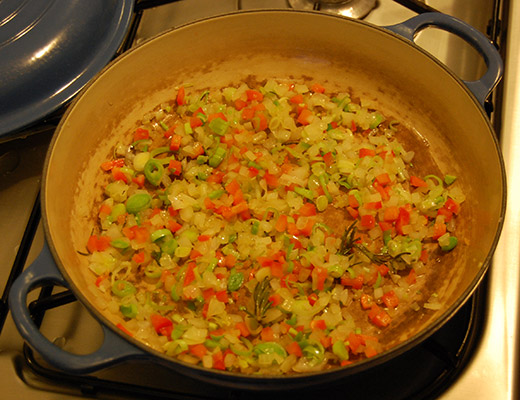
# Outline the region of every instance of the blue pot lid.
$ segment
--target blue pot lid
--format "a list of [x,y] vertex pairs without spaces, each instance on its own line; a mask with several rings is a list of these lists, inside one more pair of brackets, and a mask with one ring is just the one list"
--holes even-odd
[[70,99],[113,58],[124,38],[131,20],[134,2],[130,0],[1,0],[0,4],[0,140],[5,139],[56,110]]

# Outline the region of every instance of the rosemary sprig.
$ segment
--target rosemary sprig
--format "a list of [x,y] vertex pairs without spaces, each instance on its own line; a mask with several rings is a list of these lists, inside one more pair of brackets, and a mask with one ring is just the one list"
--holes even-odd
[[258,321],[259,321],[264,317],[267,310],[271,307],[272,303],[269,299],[270,295],[270,281],[268,277],[265,277],[263,281],[259,282],[256,286],[254,290],[253,296],[254,302],[254,313]]
[[246,309],[244,311],[250,316],[255,319],[260,323],[264,317],[266,312],[272,305],[272,301],[269,300],[270,294],[270,281],[268,277],[265,277],[262,281],[257,284],[253,292],[253,313]]
[[342,239],[340,245],[339,254],[347,256],[351,251],[355,244],[356,237],[355,239],[355,237],[357,228],[355,226],[357,222],[358,221],[354,221],[345,231],[342,237]]
[[345,231],[342,237],[339,252],[339,254],[346,256],[354,250],[358,251],[365,255],[370,261],[376,264],[383,264],[387,265],[395,270],[402,269],[399,264],[405,262],[402,258],[403,255],[411,253],[405,252],[393,256],[387,253],[376,254],[371,251],[365,246],[356,242],[356,234],[357,230],[356,225],[357,221],[354,221]]

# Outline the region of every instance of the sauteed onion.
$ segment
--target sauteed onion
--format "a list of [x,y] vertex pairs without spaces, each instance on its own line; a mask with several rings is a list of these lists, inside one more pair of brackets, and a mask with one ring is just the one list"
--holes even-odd
[[439,309],[435,294],[424,300],[419,293],[426,269],[434,267],[433,256],[454,250],[459,244],[455,232],[457,216],[465,199],[454,175],[415,175],[414,152],[406,149],[398,135],[407,129],[348,92],[330,93],[318,83],[267,80],[260,85],[252,82],[204,92],[192,92],[188,86],[180,87],[171,101],[142,117],[130,143],[120,143],[101,168],[105,171],[104,200],[96,206],[97,226],[87,244],[90,266],[98,291],[112,294],[108,309],[121,317],[120,327],[129,334],[172,357],[209,368],[247,373],[286,374],[313,371],[342,366],[377,354],[384,349],[379,340],[401,309]]

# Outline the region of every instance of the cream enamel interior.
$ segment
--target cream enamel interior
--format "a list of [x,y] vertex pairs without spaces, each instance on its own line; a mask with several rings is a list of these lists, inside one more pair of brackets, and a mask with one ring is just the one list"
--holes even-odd
[[444,307],[436,313],[425,312],[403,323],[388,339],[389,347],[418,336],[445,319],[467,298],[482,276],[497,240],[504,210],[505,180],[500,155],[486,116],[460,82],[432,58],[394,35],[361,22],[323,14],[287,11],[263,11],[227,15],[191,24],[164,34],[127,53],[107,67],[82,93],[70,107],[59,127],[49,153],[44,174],[43,211],[47,237],[61,271],[72,284],[74,291],[89,307],[102,313],[95,294],[87,289],[89,276],[84,274],[87,258],[81,255],[93,225],[92,206],[100,195],[99,184],[100,166],[120,138],[132,131],[140,117],[175,94],[177,86],[189,84],[201,89],[236,84],[250,76],[258,80],[272,78],[320,81],[328,90],[351,88],[359,96],[373,101],[379,109],[413,127],[435,157],[442,171],[458,175],[468,199],[459,229],[465,231],[456,253],[446,258],[433,277]]

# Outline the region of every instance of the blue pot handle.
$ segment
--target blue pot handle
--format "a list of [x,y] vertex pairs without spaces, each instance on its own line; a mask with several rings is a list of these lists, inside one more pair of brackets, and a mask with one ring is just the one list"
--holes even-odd
[[487,37],[475,28],[456,18],[445,14],[434,12],[421,14],[399,24],[383,27],[413,42],[416,34],[421,30],[427,27],[432,26],[437,27],[454,34],[460,37],[476,49],[483,57],[487,67],[487,71],[479,80],[473,81],[463,81],[482,106],[489,94],[499,82],[503,74],[503,63],[499,53]]
[[107,327],[102,325],[104,340],[100,348],[90,354],[78,355],[70,353],[58,347],[42,335],[30,315],[27,305],[27,295],[33,289],[42,284],[51,282],[68,288],[67,282],[58,270],[47,244],[45,244],[37,259],[15,280],[9,294],[9,305],[13,319],[21,335],[47,362],[55,367],[67,372],[82,374],[92,372],[119,363],[128,359],[147,358],[146,353],[128,342]]

